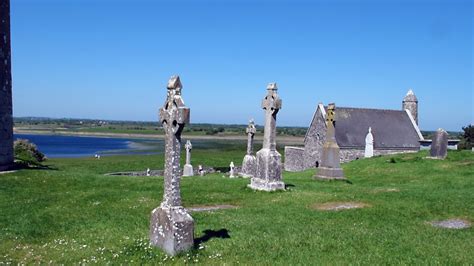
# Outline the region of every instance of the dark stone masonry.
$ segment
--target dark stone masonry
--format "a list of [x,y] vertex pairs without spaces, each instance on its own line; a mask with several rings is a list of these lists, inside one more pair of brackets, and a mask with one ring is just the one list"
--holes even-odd
[[13,164],[14,155],[13,154],[13,127],[12,104],[12,89],[11,66],[10,30],[10,0],[4,0],[0,2],[0,30],[2,38],[1,37],[0,58],[0,79],[1,83],[0,94],[0,171],[9,169]]

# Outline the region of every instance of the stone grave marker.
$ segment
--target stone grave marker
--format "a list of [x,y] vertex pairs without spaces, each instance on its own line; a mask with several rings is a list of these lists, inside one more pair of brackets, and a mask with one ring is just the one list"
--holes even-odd
[[229,176],[230,178],[234,178],[236,177],[234,171],[235,166],[232,160],[229,166],[230,167]]
[[183,169],[183,176],[194,176],[193,167],[191,164],[191,155],[192,145],[189,139],[186,143],[185,145],[186,153],[186,162]]
[[168,254],[173,256],[181,252],[191,249],[194,244],[194,220],[188,212],[182,205],[180,191],[180,168],[181,134],[185,124],[189,123],[190,109],[186,107],[181,96],[181,91],[182,87],[179,76],[173,76],[169,81],[167,88],[167,99],[164,105],[160,110],[160,120],[165,131],[165,156],[164,189],[163,200],[160,206],[153,210],[151,215],[150,236],[151,244],[161,248]]
[[431,158],[441,159],[445,159],[447,155],[448,139],[448,133],[443,129],[439,128],[434,134],[431,146],[430,153]]
[[277,114],[281,108],[282,104],[282,101],[277,93],[278,89],[276,83],[270,83],[267,87],[267,94],[262,102],[262,108],[264,109],[265,113],[264,140],[262,149],[258,151],[256,155],[257,161],[257,168],[256,175],[251,180],[249,187],[255,190],[272,191],[285,189],[285,185],[282,181],[282,168],[281,155],[276,149],[276,120]]
[[336,141],[335,134],[335,123],[336,125],[335,116],[335,104],[331,102],[328,107],[326,118],[327,131],[326,140],[324,144],[321,158],[321,162],[320,166],[317,171],[317,176],[316,174],[315,179],[331,180],[338,179],[345,179],[342,168],[340,166],[340,152],[339,147]]
[[368,132],[368,134],[366,135],[365,144],[366,142],[365,151],[364,157],[366,158],[369,158],[374,156],[374,138],[371,131],[371,127],[369,127]]
[[257,168],[257,161],[253,151],[254,140],[254,136],[256,132],[256,129],[255,124],[253,119],[252,118],[249,122],[247,129],[246,127],[247,139],[247,152],[243,160],[242,167],[241,176],[246,177],[246,178],[255,176]]

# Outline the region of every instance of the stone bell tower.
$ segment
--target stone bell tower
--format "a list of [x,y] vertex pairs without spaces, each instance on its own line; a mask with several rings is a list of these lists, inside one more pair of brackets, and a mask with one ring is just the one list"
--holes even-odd
[[13,165],[13,128],[12,105],[12,90],[11,67],[10,29],[10,0],[2,0],[0,3],[0,60],[0,171],[6,170]]
[[402,110],[406,110],[410,111],[411,114],[417,125],[418,125],[418,101],[416,96],[412,90],[410,89],[407,93],[402,102]]

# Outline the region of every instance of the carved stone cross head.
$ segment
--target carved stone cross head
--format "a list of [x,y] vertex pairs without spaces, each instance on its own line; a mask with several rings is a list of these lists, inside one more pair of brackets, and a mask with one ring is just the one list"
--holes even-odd
[[164,127],[165,131],[170,132],[174,134],[180,133],[183,128],[185,124],[189,123],[190,115],[190,109],[186,107],[183,100],[181,96],[182,85],[179,76],[172,76],[169,81],[167,88],[168,92],[167,94],[167,98],[164,105],[160,110],[160,121]]
[[253,119],[252,119],[248,121],[250,122],[249,123],[247,128],[246,129],[246,133],[248,134],[252,134],[252,135],[256,133],[256,129],[255,124]]
[[329,103],[331,104],[328,104],[326,120],[327,125],[334,125],[335,121],[335,104],[333,103]]
[[185,149],[188,151],[192,150],[192,145],[190,141],[191,140],[187,140],[186,144],[185,145]]
[[267,87],[267,94],[263,100],[262,103],[262,108],[267,111],[271,111],[273,113],[277,113],[281,108],[282,104],[282,100],[279,97],[277,93],[278,88],[276,83],[270,83]]

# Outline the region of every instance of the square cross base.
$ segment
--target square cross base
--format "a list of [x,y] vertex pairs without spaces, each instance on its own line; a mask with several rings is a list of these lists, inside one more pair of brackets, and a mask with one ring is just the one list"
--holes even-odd
[[181,176],[194,176],[193,167],[191,164],[185,164],[183,168],[183,175]]
[[160,248],[170,255],[173,256],[179,253],[184,252],[194,247],[194,223],[193,219],[184,207],[180,206],[176,207],[167,207],[161,206],[154,209],[151,214],[150,235],[150,241],[152,245]]
[[343,169],[341,168],[333,168],[323,167],[319,167],[318,170],[317,174],[313,177],[314,179],[327,180],[346,180],[345,176],[344,178]]
[[252,178],[251,180],[251,184],[248,185],[248,187],[254,190],[266,191],[270,191],[285,190],[285,183],[281,181],[271,181],[265,180],[258,178]]
[[255,176],[256,175],[257,167],[257,161],[255,156],[251,155],[245,155],[242,165],[242,167],[240,175],[245,178],[251,178]]

